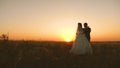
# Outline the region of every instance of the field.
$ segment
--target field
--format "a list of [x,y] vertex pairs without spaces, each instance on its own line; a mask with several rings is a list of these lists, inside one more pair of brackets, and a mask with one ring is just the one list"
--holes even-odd
[[69,51],[72,45],[72,42],[66,43],[68,42],[45,42],[27,41],[11,41],[3,42],[5,41],[0,41],[0,68],[120,68],[120,42],[93,42],[91,43],[93,51],[93,54],[91,55],[74,55],[69,53]]

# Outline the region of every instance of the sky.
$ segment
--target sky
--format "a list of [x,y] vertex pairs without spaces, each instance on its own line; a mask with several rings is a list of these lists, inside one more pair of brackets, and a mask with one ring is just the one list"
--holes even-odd
[[87,22],[90,28],[92,29],[91,34],[91,40],[94,41],[120,41],[120,0],[0,0],[0,35],[3,34],[9,34],[9,38],[15,40],[23,40],[21,39],[28,40],[39,40],[58,41],[65,41],[74,40],[75,38],[76,31],[77,27],[77,23],[80,22],[83,24],[83,23]]

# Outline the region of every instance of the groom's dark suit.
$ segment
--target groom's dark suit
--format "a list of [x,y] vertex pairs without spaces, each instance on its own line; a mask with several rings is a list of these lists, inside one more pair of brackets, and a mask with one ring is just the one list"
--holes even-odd
[[89,27],[85,27],[84,30],[85,35],[89,42],[90,42],[90,36],[91,28]]

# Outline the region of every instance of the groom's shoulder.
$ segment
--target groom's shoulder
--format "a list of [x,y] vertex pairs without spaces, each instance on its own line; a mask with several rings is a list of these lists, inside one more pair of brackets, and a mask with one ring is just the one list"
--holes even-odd
[[88,29],[91,33],[91,28],[89,27],[88,28]]
[[90,29],[92,28],[88,27],[86,28]]
[[92,29],[90,27],[86,27],[85,29]]
[[85,29],[91,31],[91,29],[92,28],[88,27]]

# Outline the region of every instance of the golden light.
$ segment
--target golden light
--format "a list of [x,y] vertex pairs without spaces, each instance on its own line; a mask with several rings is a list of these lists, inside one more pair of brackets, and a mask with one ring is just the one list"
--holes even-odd
[[73,31],[69,31],[65,30],[67,31],[64,30],[62,33],[62,35],[61,35],[63,40],[66,42],[69,42],[73,41],[74,37],[74,32]]
[[65,41],[67,42],[71,42],[73,40],[69,38],[66,38]]

